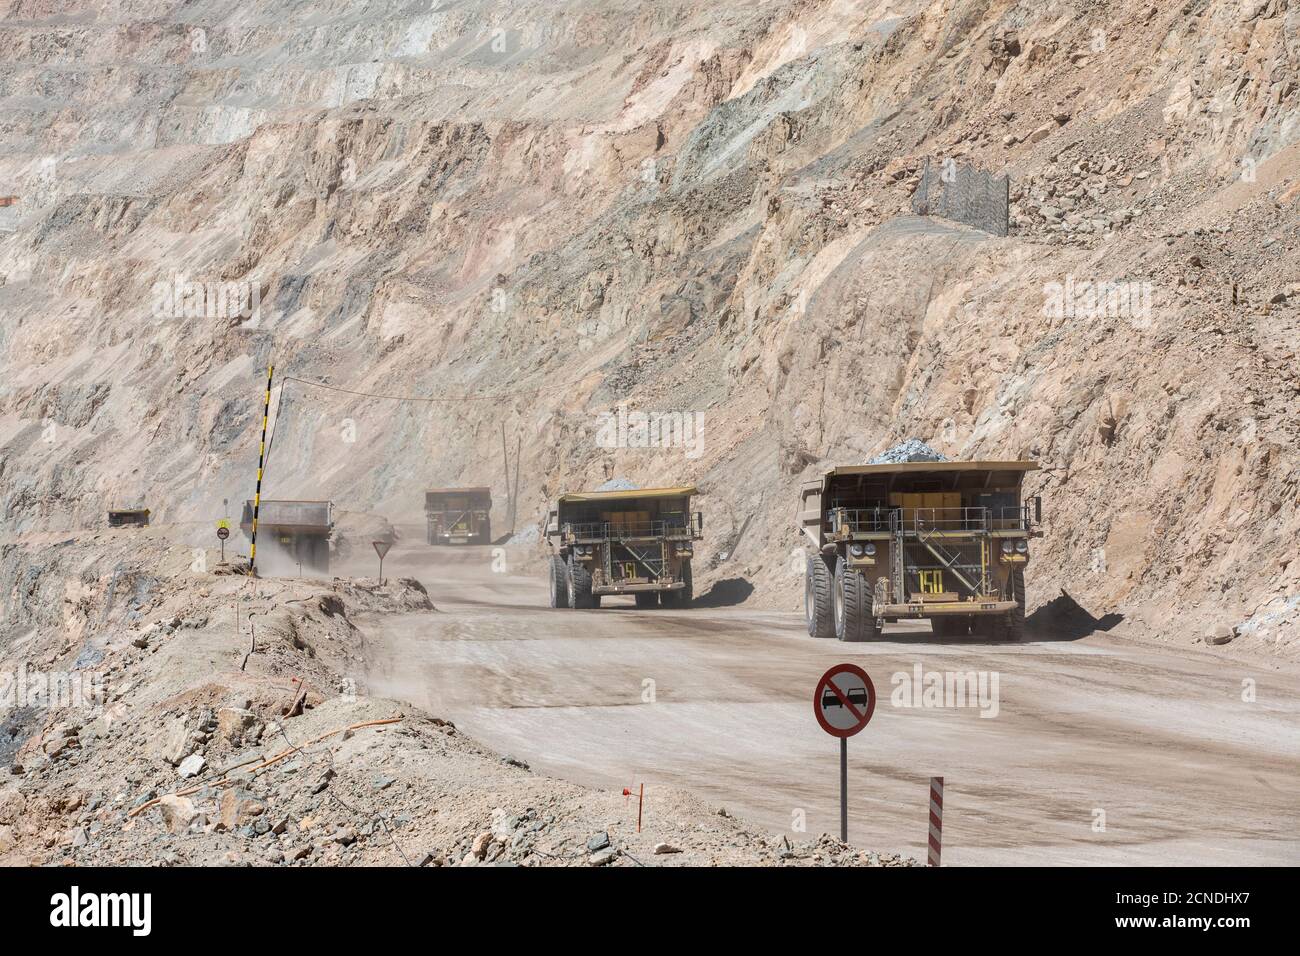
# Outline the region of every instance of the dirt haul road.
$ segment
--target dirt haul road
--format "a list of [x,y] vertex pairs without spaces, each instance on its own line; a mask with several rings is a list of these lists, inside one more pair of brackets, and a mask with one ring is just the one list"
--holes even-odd
[[[802,615],[729,607],[642,611],[615,599],[598,611],[550,610],[536,560],[508,553],[509,571],[494,571],[490,548],[431,549],[416,543],[414,528],[385,561],[385,574],[413,574],[425,583],[439,612],[360,620],[368,640],[368,689],[430,709],[499,751],[526,760],[538,771],[600,788],[646,785],[646,814],[655,814],[655,785],[684,786],[763,826],[793,835],[802,820],[809,834],[838,831],[838,743],[819,729],[811,712],[811,691],[824,668],[839,661],[857,662],[873,677],[880,699],[871,725],[849,743],[850,842],[924,858],[929,775],[945,775],[944,864],[1295,864],[1300,861],[1299,678],[1269,662],[1243,663],[1201,652],[1122,644],[1104,635],[1010,646],[934,641],[926,624],[898,625],[879,643],[816,642],[804,633]],[[905,696],[934,673],[976,675],[976,691],[965,707],[917,706]],[[1243,681],[1254,681],[1254,701],[1243,700]]]

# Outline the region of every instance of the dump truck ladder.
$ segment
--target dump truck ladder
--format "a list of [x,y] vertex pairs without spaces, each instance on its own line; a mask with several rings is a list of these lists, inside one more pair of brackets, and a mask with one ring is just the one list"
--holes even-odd
[[[955,551],[943,545],[944,538],[954,532],[937,526],[942,522],[927,524],[918,512],[905,521],[902,510],[890,511],[889,520],[892,542],[892,580],[894,599],[897,603],[907,603],[907,546],[910,540],[924,547],[942,569],[949,572],[974,595],[990,594],[991,584],[989,573],[989,547],[987,534],[979,534],[980,562],[976,564],[964,560],[960,550]],[[958,528],[962,530],[976,533],[987,526],[987,518],[984,514],[968,515],[964,512],[984,509],[964,509]]]
[[[650,549],[642,553],[625,541],[619,541],[624,550],[633,558],[635,562],[645,568],[652,580],[660,580],[664,573],[664,548],[661,542],[653,548],[659,552],[657,558]],[[612,548],[605,548],[607,580],[612,580]]]
[[889,515],[889,520],[893,534],[893,539],[891,551],[894,566],[891,574],[893,589],[893,602],[898,603],[905,603],[907,599],[905,579],[905,544],[903,523],[899,512],[893,510]]
[[961,564],[961,553],[955,554],[949,551],[934,539],[934,530],[927,531],[920,526],[918,521],[917,539],[941,565],[943,569],[949,571],[969,590],[976,595],[986,593],[985,589],[976,585],[964,574],[962,569],[982,571],[978,566]]

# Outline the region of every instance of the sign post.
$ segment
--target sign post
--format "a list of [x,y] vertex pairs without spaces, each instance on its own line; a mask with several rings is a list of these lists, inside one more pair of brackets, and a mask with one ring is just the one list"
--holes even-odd
[[229,523],[227,519],[223,518],[218,521],[216,534],[221,543],[221,560],[224,564],[224,545],[229,536]]
[[930,777],[930,797],[929,820],[928,849],[927,857],[928,865],[937,867],[941,865],[941,844],[943,793],[944,777]]
[[823,730],[840,739],[840,841],[847,844],[847,739],[863,730],[873,715],[876,703],[876,691],[870,678],[862,668],[848,663],[832,666],[820,679],[814,692],[814,713]]
[[379,541],[373,541],[372,543],[375,550],[379,557],[379,582],[381,587],[383,584],[382,563],[385,556],[391,548],[391,542]]

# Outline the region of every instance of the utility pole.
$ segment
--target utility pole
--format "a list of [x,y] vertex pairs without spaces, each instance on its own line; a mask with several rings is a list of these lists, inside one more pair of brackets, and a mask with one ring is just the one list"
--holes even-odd
[[511,492],[509,514],[510,532],[513,537],[515,531],[517,512],[517,505],[519,485],[519,476],[522,442],[522,435],[517,435],[517,442],[513,488]]
[[513,532],[513,526],[512,505],[511,474],[506,432],[506,425],[503,419],[501,423],[501,438],[503,458],[503,469],[507,503],[507,515],[512,525],[511,531]]
[[266,436],[273,377],[273,364],[268,364],[267,379],[261,435],[253,511],[250,538],[250,559],[248,573],[250,577],[255,576],[255,557],[257,525],[260,502],[260,495],[266,451]]

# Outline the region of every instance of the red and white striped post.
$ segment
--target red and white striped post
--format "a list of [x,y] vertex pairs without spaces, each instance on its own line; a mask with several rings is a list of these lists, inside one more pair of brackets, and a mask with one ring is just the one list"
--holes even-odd
[[928,866],[940,866],[944,777],[930,777],[930,786],[928,852]]

